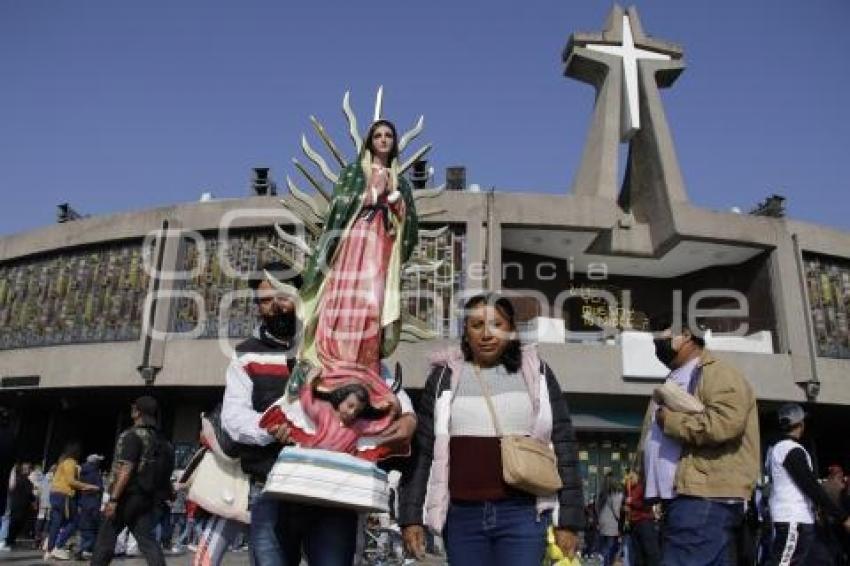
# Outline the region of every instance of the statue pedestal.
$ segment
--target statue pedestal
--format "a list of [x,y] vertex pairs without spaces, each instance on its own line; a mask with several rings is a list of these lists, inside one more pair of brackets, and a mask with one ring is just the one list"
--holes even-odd
[[282,449],[268,477],[264,492],[278,498],[331,507],[343,507],[362,512],[389,512],[388,501],[389,493],[387,473],[372,463],[348,454],[320,449],[288,447]]

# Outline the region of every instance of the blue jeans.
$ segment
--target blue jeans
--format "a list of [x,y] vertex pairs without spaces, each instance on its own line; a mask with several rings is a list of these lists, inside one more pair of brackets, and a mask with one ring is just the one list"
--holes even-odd
[[173,541],[175,545],[181,545],[186,544],[186,540],[188,536],[187,522],[185,513],[172,513],[172,522],[173,530],[176,536],[176,540]]
[[534,499],[510,499],[491,502],[452,502],[449,508],[443,535],[445,539],[448,562],[453,565],[480,564],[514,566],[539,566],[543,560],[546,542],[546,531],[550,522],[548,513],[538,518]]
[[600,535],[598,541],[599,545],[598,552],[603,556],[603,566],[611,566],[616,558],[619,551],[619,540],[617,536]]
[[63,548],[66,543],[71,537],[77,529],[77,507],[72,497],[67,496],[61,493],[51,492],[49,497],[50,501],[50,518],[48,534],[48,551],[58,548]]
[[93,552],[95,542],[99,528],[100,522],[100,508],[80,507],[79,514],[80,546],[79,551]]
[[743,520],[743,503],[730,503],[701,498],[678,496],[667,506],[662,531],[662,566],[736,566],[736,532]]
[[356,550],[356,541],[358,518],[356,512],[346,509],[316,506],[280,500],[260,493],[258,488],[252,487],[250,508],[251,520],[249,536],[252,566],[298,566],[301,562],[302,548],[306,556],[310,566],[351,566]]
[[5,544],[8,534],[10,523],[11,522],[10,507],[11,507],[9,498],[7,497],[6,503],[5,510],[3,514],[0,518],[0,544]]

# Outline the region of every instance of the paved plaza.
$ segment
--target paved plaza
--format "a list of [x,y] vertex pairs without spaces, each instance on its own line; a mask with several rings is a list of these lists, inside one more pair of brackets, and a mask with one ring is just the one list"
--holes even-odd
[[[43,561],[41,552],[22,549],[0,554],[0,564],[20,566],[55,564],[79,565],[85,563],[78,561],[59,561],[55,560]],[[250,565],[249,552],[228,552],[224,559],[223,566],[245,566]],[[166,561],[169,566],[186,566],[190,564],[192,555],[187,552],[180,554],[166,556]],[[111,564],[118,566],[147,566],[143,557],[116,557]],[[444,558],[428,555],[424,561],[411,562],[407,564],[434,565],[445,564]],[[380,564],[397,564],[397,562],[383,562]],[[301,564],[306,565],[306,561]]]

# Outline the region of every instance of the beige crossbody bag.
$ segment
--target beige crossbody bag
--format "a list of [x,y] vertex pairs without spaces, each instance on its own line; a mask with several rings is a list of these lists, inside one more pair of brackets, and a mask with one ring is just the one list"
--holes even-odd
[[519,435],[504,435],[500,426],[488,387],[481,375],[479,366],[473,364],[476,376],[480,384],[497,434],[500,438],[503,478],[508,485],[537,496],[548,496],[558,491],[563,485],[558,472],[556,455],[549,445],[529,436]]

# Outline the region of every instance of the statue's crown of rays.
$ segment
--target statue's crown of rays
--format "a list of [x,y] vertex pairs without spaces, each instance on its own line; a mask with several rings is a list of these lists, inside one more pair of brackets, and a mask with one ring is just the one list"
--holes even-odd
[[[302,134],[301,147],[306,156],[319,171],[324,179],[334,185],[339,181],[339,174],[333,170],[324,157],[311,146],[307,139],[306,135]],[[320,200],[314,206],[307,203],[308,207],[312,210],[326,206],[330,198],[330,192],[321,180],[319,176],[303,165],[297,159],[293,159],[294,165],[304,178],[316,191]],[[359,157],[363,148],[363,139],[359,131],[357,119],[351,107],[349,90],[343,95],[342,108],[348,123],[348,133],[355,150],[355,155]],[[310,119],[318,135],[336,162],[339,171],[350,163],[345,159],[337,144],[330,138],[324,126],[312,115]],[[398,143],[400,155],[414,139],[422,132],[424,125],[424,116],[420,116],[412,128],[403,134]],[[426,144],[416,151],[406,160],[398,166],[398,173],[403,174],[417,161],[423,158],[432,148],[432,144]],[[379,86],[375,101],[372,124],[382,118],[383,110],[383,86]],[[300,199],[299,188],[287,177],[287,185],[294,196]]]
[[378,89],[376,96],[373,118],[373,124],[381,119],[381,115],[383,98],[383,84]]
[[[351,163],[357,162],[363,150],[363,139],[359,131],[356,117],[351,107],[350,91],[345,91],[342,102],[342,109],[348,124],[348,134],[354,148],[354,157],[348,161],[322,124],[314,115],[309,117],[316,133],[330,155],[331,163],[310,144],[305,133],[301,137],[301,149],[313,167],[309,167],[296,158],[292,159],[294,166],[316,193],[312,195],[303,190],[288,175],[285,181],[290,194],[280,201],[303,225],[303,232],[292,234],[277,223],[275,229],[279,240],[285,246],[269,245],[275,254],[295,271],[300,273],[314,249],[310,242],[316,242],[322,233],[322,227],[326,224],[333,187],[339,182],[342,170]],[[425,201],[441,194],[446,186],[441,185],[412,191],[419,217],[423,219],[444,214],[446,210],[427,206]],[[420,135],[424,126],[424,116],[419,116],[415,124],[400,137],[398,144],[399,156]],[[443,261],[429,261],[416,258],[411,260],[404,268],[404,273],[436,272],[442,266]],[[403,317],[403,340],[405,335],[410,339],[423,339],[433,337],[418,321]],[[412,153],[408,159],[392,166],[398,175],[402,175],[431,150],[432,144],[427,144]],[[371,125],[383,118],[384,88],[380,85],[376,95]],[[435,239],[444,235],[448,227],[444,226],[437,229],[419,229],[419,239]],[[276,287],[292,293],[291,287],[266,274]]]

